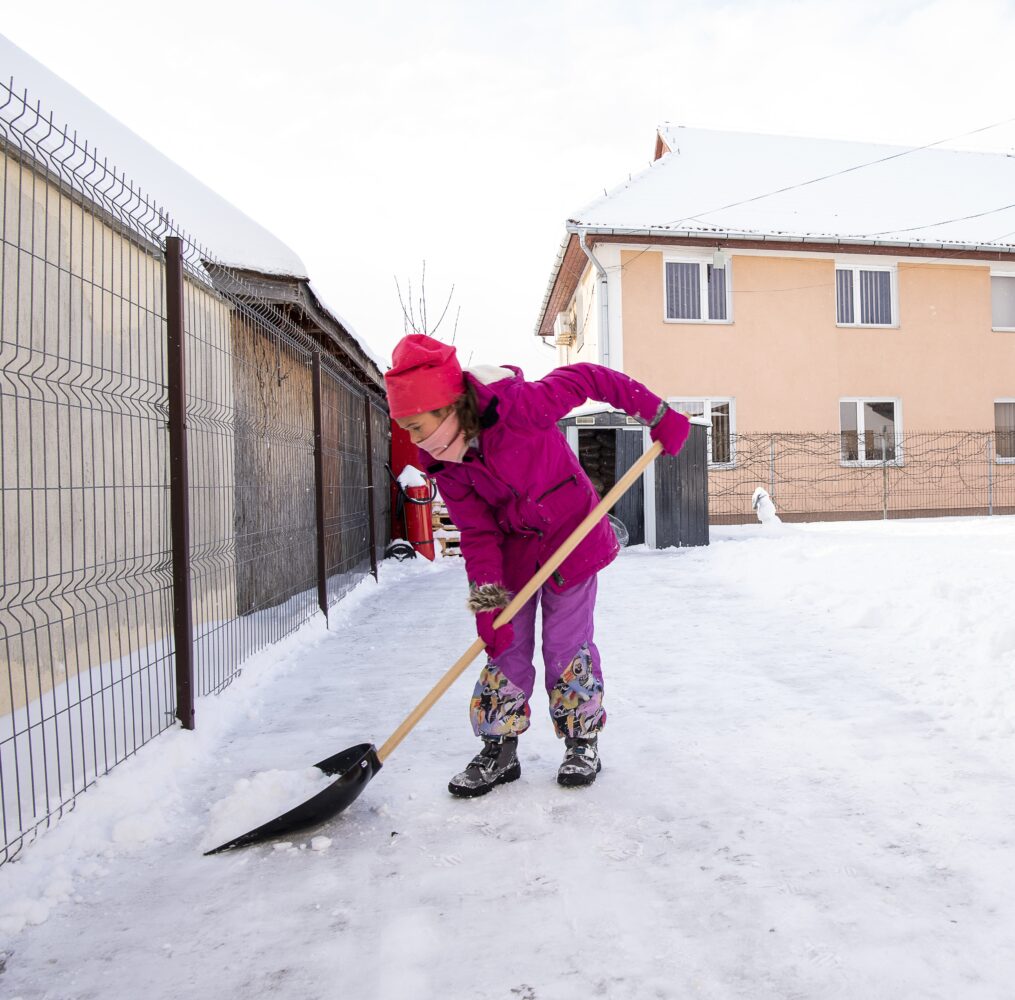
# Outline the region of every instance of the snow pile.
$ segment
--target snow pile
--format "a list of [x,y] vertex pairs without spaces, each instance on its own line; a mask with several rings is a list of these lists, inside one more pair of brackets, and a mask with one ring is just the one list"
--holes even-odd
[[202,842],[205,850],[212,849],[285,813],[308,800],[328,787],[334,779],[314,766],[296,771],[270,770],[239,780],[230,794],[213,805],[210,812],[210,822]]
[[752,498],[752,507],[755,511],[760,522],[764,525],[772,526],[781,525],[781,520],[778,516],[774,503],[769,493],[762,487],[758,487],[755,491]]
[[404,489],[416,487],[426,487],[428,484],[428,479],[422,472],[412,465],[406,465],[398,477],[398,483]]

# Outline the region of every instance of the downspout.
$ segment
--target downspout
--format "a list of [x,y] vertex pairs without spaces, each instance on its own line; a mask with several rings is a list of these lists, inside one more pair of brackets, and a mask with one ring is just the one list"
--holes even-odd
[[578,234],[580,246],[588,259],[596,269],[598,275],[600,298],[600,319],[599,328],[601,351],[601,363],[606,367],[610,367],[610,348],[608,310],[608,277],[606,271],[586,243],[586,230],[580,230]]

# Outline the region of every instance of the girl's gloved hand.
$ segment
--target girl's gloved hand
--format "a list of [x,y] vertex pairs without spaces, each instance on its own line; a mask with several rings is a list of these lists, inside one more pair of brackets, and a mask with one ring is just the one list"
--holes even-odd
[[659,441],[662,445],[664,452],[670,455],[676,455],[684,444],[689,434],[690,422],[684,414],[666,407],[661,416],[656,419],[651,426],[650,436],[653,441]]
[[513,626],[509,623],[499,629],[494,628],[493,622],[510,602],[511,596],[506,587],[500,582],[479,583],[472,580],[467,607],[475,615],[478,635],[483,639],[489,658],[494,661],[504,653],[513,641]]
[[484,640],[487,654],[492,661],[496,662],[499,657],[503,655],[513,642],[513,626],[510,622],[499,628],[495,629],[493,623],[501,612],[501,608],[488,611],[483,611],[476,614],[477,633]]

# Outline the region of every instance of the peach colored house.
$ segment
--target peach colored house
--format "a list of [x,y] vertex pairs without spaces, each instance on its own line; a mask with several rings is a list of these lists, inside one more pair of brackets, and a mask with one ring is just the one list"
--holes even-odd
[[[811,456],[815,480],[829,480],[827,464],[841,477],[883,472],[883,513],[1004,507],[1009,501],[995,492],[1009,488],[1015,452],[1015,158],[996,154],[709,131],[663,126],[657,133],[655,162],[571,217],[542,305],[536,334],[557,344],[561,363],[593,361],[626,371],[684,409],[710,418],[710,488],[717,497],[765,438],[771,475],[753,474],[759,485],[777,485],[774,436],[809,435],[825,441],[826,457]],[[964,471],[934,498],[905,499],[901,483],[915,474],[917,452],[958,432],[982,435],[969,444],[984,494],[961,496]],[[819,483],[790,504],[802,515],[865,508],[843,497],[840,480],[835,501]]]

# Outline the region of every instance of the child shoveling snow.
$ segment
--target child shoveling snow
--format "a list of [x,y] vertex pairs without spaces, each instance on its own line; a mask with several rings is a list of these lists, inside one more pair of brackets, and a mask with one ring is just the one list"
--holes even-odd
[[592,784],[601,768],[597,738],[605,724],[600,654],[593,640],[597,573],[615,559],[620,547],[610,522],[603,517],[508,625],[495,629],[493,623],[500,611],[598,504],[597,493],[556,424],[571,410],[593,398],[648,422],[652,437],[670,455],[678,453],[688,435],[689,421],[640,383],[617,371],[589,363],[557,368],[541,380],[528,382],[517,367],[481,367],[462,372],[454,347],[420,334],[411,334],[397,344],[385,379],[391,416],[419,448],[425,471],[435,477],[442,497],[458,530],[470,587],[468,603],[489,657],[475,685],[470,705],[471,726],[484,745],[465,770],[452,778],[448,790],[456,796],[474,797],[521,776],[516,741],[528,728],[536,673],[534,663],[536,606],[542,605],[542,658],[552,720],[567,749],[556,780],[567,787]]

